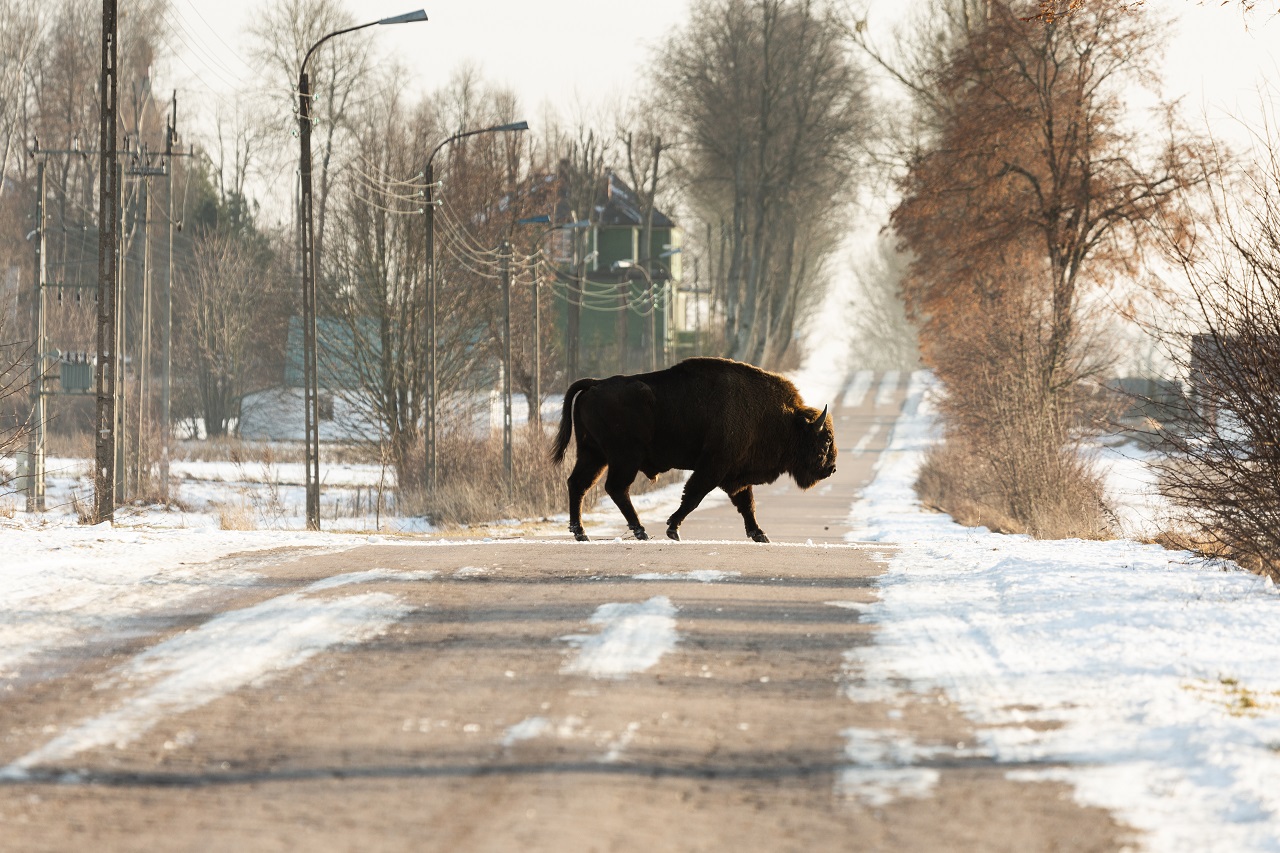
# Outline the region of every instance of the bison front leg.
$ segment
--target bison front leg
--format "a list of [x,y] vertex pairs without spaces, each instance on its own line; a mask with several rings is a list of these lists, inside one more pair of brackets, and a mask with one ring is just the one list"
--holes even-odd
[[767,544],[770,540],[760,528],[755,517],[755,506],[752,486],[746,486],[734,493],[729,493],[732,502],[742,516],[744,521],[746,533],[753,541]]
[[677,510],[668,520],[667,537],[673,540],[679,541],[679,528],[685,519],[716,486],[720,477],[715,474],[709,474],[695,469],[687,481],[684,489],[681,503]]
[[622,513],[630,529],[637,540],[645,540],[649,538],[640,521],[629,496],[629,490],[639,468],[623,467],[611,463],[605,483],[606,492]]

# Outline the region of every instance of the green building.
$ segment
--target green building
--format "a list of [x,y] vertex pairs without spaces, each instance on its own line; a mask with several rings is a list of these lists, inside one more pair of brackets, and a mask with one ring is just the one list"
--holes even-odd
[[[640,251],[645,232],[644,212],[633,190],[613,172],[605,173],[590,217],[580,216],[591,225],[558,231],[549,249],[559,269],[556,318],[567,355],[570,382],[579,377],[644,372],[654,365],[661,368],[690,353],[676,351],[687,297],[681,290],[683,232],[662,210],[653,210],[648,253]],[[576,307],[578,348],[576,370],[571,352]],[[562,200],[556,221],[571,222],[573,215]],[[657,340],[656,352],[650,341]]]

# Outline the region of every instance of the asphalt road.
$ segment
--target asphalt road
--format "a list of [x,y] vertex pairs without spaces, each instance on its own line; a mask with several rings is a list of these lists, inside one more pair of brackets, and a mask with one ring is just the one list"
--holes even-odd
[[[728,501],[697,510],[682,527],[683,542],[612,540],[625,526],[620,519],[589,518],[590,543],[574,543],[560,526],[522,527],[519,538],[482,543],[372,544],[334,555],[283,551],[254,559],[262,583],[176,613],[136,636],[111,638],[0,702],[1,765],[21,760],[70,727],[111,713],[134,688],[112,674],[158,641],[334,576],[378,568],[383,573],[314,596],[383,592],[403,602],[406,614],[378,637],[316,655],[283,672],[196,707],[165,714],[139,738],[32,765],[29,776],[0,783],[0,850],[600,850],[1114,850],[1132,839],[1106,812],[1077,806],[1065,785],[1017,782],[975,749],[972,725],[940,695],[854,701],[847,689],[859,679],[858,650],[876,639],[858,607],[874,601],[883,547],[845,542],[849,512],[889,434],[904,394],[902,383],[880,406],[875,385],[859,407],[833,407],[840,456],[837,475],[805,494],[788,482],[758,490],[758,518],[774,544],[751,544]],[[601,614],[630,614],[629,628],[652,659],[587,659],[593,638],[609,630]],[[649,529],[661,531],[666,515],[658,508],[640,512]]]

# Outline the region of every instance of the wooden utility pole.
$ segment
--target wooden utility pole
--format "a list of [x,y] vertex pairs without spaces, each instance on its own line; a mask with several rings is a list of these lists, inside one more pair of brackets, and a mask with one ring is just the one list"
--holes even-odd
[[101,108],[99,151],[99,230],[98,307],[96,329],[96,415],[93,519],[95,523],[113,520],[114,510],[116,433],[115,404],[117,373],[117,354],[115,348],[116,305],[118,172],[116,154],[117,66],[117,0],[103,0],[102,48],[100,86]]
[[165,282],[165,298],[162,325],[162,373],[161,406],[160,488],[160,497],[168,502],[169,494],[171,428],[171,367],[173,252],[175,226],[173,196],[174,146],[176,135],[177,102],[175,89],[173,96],[172,117],[166,131],[166,155],[168,222],[167,260]]
[[300,175],[301,179],[300,205],[303,302],[303,367],[304,387],[306,522],[308,530],[320,530],[318,362],[317,349],[317,321],[316,254],[313,246],[312,203],[311,101],[308,75],[302,70],[299,76],[299,128],[301,151]]

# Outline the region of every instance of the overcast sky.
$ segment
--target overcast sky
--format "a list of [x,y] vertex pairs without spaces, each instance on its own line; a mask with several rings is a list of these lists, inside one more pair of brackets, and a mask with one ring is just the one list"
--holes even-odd
[[[405,85],[424,94],[445,84],[455,69],[468,62],[479,67],[488,81],[514,89],[535,131],[547,105],[569,119],[581,109],[591,112],[630,93],[643,77],[655,48],[687,21],[691,0],[344,0],[359,23],[425,7],[429,22],[371,28],[375,51],[403,62],[413,76]],[[1148,10],[1178,19],[1165,55],[1166,95],[1184,98],[1184,108],[1193,121],[1210,124],[1216,134],[1241,139],[1246,131],[1231,115],[1258,123],[1258,83],[1267,78],[1280,90],[1280,17],[1257,13],[1244,20],[1233,4],[1219,7],[1217,0],[1147,0]],[[156,71],[158,92],[180,91],[181,125],[190,140],[210,131],[216,108],[230,114],[238,93],[262,89],[262,71],[248,63],[245,32],[267,0],[174,0],[161,30],[168,48],[177,56]],[[872,0],[869,17],[872,32],[886,36],[908,7],[930,0]],[[287,198],[290,175],[267,177],[266,195]]]
[[[345,0],[356,20],[366,21],[425,7],[429,22],[372,29],[377,50],[403,60],[414,73],[413,87],[426,92],[445,83],[454,69],[467,60],[481,66],[489,80],[515,89],[531,120],[546,102],[566,113],[577,103],[592,106],[627,92],[642,75],[654,48],[687,19],[689,0]],[[1252,105],[1260,75],[1280,82],[1280,19],[1255,12],[1247,28],[1234,7],[1188,0],[1147,0],[1149,10],[1180,16],[1180,26],[1168,47],[1166,71],[1170,95],[1185,95],[1194,111],[1205,103],[1212,112]],[[182,55],[169,69],[186,102],[207,111],[212,104],[258,83],[259,72],[245,62],[244,32],[265,0],[174,0],[165,31],[171,48]],[[908,4],[900,0],[875,0],[871,6],[871,24],[879,27],[897,18]]]

